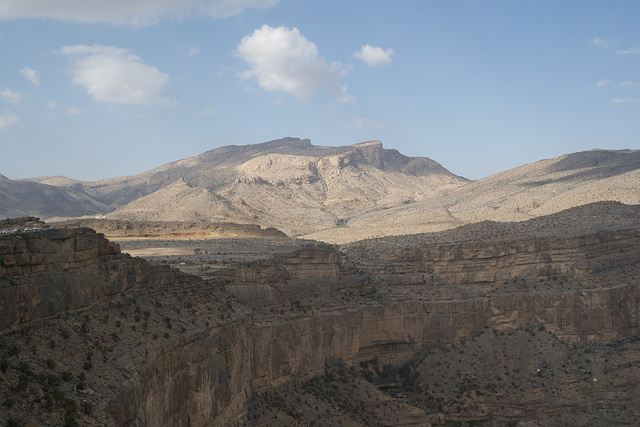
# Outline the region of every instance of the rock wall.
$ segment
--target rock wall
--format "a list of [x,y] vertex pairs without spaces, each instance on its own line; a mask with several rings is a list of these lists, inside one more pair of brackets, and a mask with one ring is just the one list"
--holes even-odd
[[591,282],[598,274],[612,271],[623,274],[625,266],[634,266],[640,262],[640,229],[601,232],[575,238],[514,240],[483,243],[470,243],[426,246],[383,253],[376,260],[366,259],[364,265],[374,279],[382,285],[492,285],[519,278],[530,280],[550,280],[558,276],[569,276],[573,278]]
[[25,326],[34,321],[55,315],[64,311],[76,310],[91,305],[102,298],[137,287],[181,282],[187,279],[177,271],[164,268],[152,268],[144,261],[119,252],[119,247],[91,229],[85,228],[72,229],[60,228],[18,232],[0,236],[0,332],[12,328]]
[[212,425],[228,425],[242,418],[246,402],[254,391],[264,391],[290,381],[307,379],[324,372],[326,366],[339,359],[350,364],[376,357],[383,361],[407,359],[428,342],[453,342],[487,327],[505,331],[530,324],[540,324],[570,342],[587,339],[596,339],[604,342],[638,333],[640,293],[637,286],[624,286],[564,296],[555,294],[473,299],[465,301],[406,301],[380,306],[372,306],[258,324],[250,316],[240,319],[208,335],[191,337],[175,342],[135,376],[117,401],[110,406],[117,425],[197,426]]
[[285,254],[277,254],[273,258],[239,265],[216,272],[217,276],[228,283],[228,289],[235,295],[244,300],[276,301],[304,295],[311,296],[340,292],[345,289],[359,286],[360,282],[348,273],[342,264],[342,255],[334,249],[327,245],[322,245],[314,249],[307,249]]

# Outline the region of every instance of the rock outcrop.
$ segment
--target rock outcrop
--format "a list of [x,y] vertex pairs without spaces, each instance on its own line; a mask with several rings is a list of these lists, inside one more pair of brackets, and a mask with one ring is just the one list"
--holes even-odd
[[119,247],[91,229],[85,228],[36,228],[25,231],[14,231],[0,235],[0,331],[26,326],[35,321],[61,313],[87,307],[106,297],[115,295],[133,288],[165,283],[180,284],[184,279],[178,271],[160,268],[151,269],[145,261],[120,253]]

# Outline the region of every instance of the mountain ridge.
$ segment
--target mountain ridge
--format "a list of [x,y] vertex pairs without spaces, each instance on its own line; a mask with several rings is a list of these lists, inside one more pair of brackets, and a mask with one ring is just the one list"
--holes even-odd
[[640,150],[592,150],[568,154],[527,164],[474,181],[455,175],[435,161],[426,157],[408,157],[393,149],[385,149],[379,140],[337,147],[314,146],[310,140],[287,137],[258,144],[219,147],[194,156],[168,163],[137,175],[115,177],[97,181],[81,181],[59,176],[16,180],[0,179],[0,216],[32,215],[46,219],[98,215],[113,219],[152,221],[229,221],[278,228],[289,235],[302,236],[338,243],[389,234],[408,234],[443,230],[465,224],[483,221],[520,221],[593,202],[606,201],[640,205]]

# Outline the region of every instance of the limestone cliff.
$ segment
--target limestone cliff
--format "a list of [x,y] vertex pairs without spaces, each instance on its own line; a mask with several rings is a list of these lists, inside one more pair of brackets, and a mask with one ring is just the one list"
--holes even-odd
[[[640,228],[626,225],[587,233],[546,235],[540,232],[528,239],[440,240],[428,235],[392,245],[371,241],[339,251],[329,245],[315,244],[264,260],[221,266],[205,280],[125,255],[101,235],[87,229],[58,229],[5,233],[0,238],[2,308],[0,346],[3,350],[1,393],[11,399],[22,399],[0,415],[0,423],[10,418],[56,426],[50,413],[77,418],[84,424],[156,426],[200,426],[245,423],[250,399],[256,394],[321,375],[338,360],[353,366],[376,359],[382,362],[406,360],[426,346],[436,343],[455,343],[489,329],[504,333],[531,327],[545,329],[566,343],[607,343],[640,335]],[[65,413],[74,405],[82,405],[92,411]]]
[[105,297],[112,296],[132,288],[161,283],[173,283],[177,285],[183,280],[178,272],[160,268],[150,269],[147,263],[140,259],[133,259],[128,255],[120,253],[119,247],[91,229],[85,228],[38,228],[25,231],[16,231],[0,234],[0,331],[15,327],[23,327],[34,321],[65,312],[80,309],[91,305]]

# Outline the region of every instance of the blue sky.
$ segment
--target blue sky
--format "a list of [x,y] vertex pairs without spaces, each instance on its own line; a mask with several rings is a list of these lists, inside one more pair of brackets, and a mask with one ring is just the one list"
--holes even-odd
[[258,143],[287,136],[309,138],[314,145],[336,146],[376,139],[406,155],[430,157],[455,173],[474,180],[533,161],[594,148],[640,148],[640,1],[600,1],[490,0],[392,1],[338,0],[145,0],[1,0],[0,9],[0,173],[12,179],[54,174],[88,181],[137,173],[221,146]]

